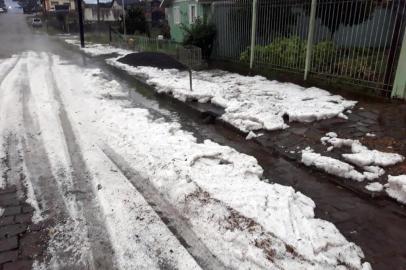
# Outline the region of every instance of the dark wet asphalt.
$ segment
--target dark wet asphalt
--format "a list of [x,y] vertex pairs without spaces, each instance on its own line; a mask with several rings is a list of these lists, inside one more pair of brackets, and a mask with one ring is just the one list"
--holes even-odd
[[312,198],[317,205],[316,212],[317,217],[333,222],[347,238],[360,246],[365,253],[367,261],[371,262],[374,269],[387,269],[402,270],[406,269],[406,210],[397,204],[387,201],[374,201],[360,197],[352,192],[341,188],[333,184],[326,175],[295,165],[260,147],[252,142],[248,142],[241,136],[220,125],[205,124],[199,116],[167,98],[156,97],[150,90],[144,88],[123,72],[118,72],[104,64],[103,59],[91,59],[75,51],[53,38],[27,27],[25,15],[8,13],[9,14],[0,14],[0,59],[27,50],[44,51],[58,54],[80,65],[90,65],[100,66],[110,76],[128,86],[134,106],[144,107],[149,109],[158,116],[163,116],[180,121],[184,128],[192,132],[201,140],[208,138],[220,143],[233,147],[242,152],[256,157],[265,171],[264,177],[281,184],[293,186],[297,190]]

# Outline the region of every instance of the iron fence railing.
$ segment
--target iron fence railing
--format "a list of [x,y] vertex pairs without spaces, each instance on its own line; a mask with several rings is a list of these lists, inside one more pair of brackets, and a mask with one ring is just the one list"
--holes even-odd
[[143,36],[135,36],[130,38],[134,39],[133,40],[133,46],[135,50],[142,51],[164,52],[165,53],[174,56],[176,56],[177,48],[181,46],[181,44],[171,40],[165,39],[151,38]]
[[[312,76],[335,79],[375,90],[380,93],[389,94],[393,84],[396,68],[406,24],[406,0],[258,0],[234,0],[217,2],[213,3],[212,22],[217,26],[217,36],[213,51],[213,58],[249,63],[251,59],[251,43],[254,36],[253,62],[254,67],[266,66],[275,69],[301,73],[305,72]],[[309,63],[306,67],[306,53],[310,46]],[[312,1],[315,7],[313,23],[311,17]],[[311,29],[315,33],[308,43],[308,36]]]
[[127,36],[126,38],[118,31],[110,27],[109,35],[110,43],[116,46],[140,52],[157,52],[164,53],[171,56],[188,67],[192,69],[196,69],[201,67],[203,63],[202,58],[202,52],[201,48],[192,45],[184,46],[180,43],[176,42],[172,40],[157,38],[152,38],[144,36],[139,36],[135,35]]

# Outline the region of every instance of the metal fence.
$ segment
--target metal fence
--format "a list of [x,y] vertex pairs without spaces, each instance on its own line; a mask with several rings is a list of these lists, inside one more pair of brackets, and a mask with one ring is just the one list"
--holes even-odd
[[174,41],[166,39],[151,38],[144,36],[135,36],[129,38],[133,40],[133,49],[140,51],[161,52],[174,56],[176,56],[177,50],[177,49],[182,45]]
[[229,1],[215,2],[213,6],[212,21],[217,27],[217,38],[214,45],[213,58],[249,63],[258,68],[265,66],[274,69],[305,74],[310,76],[334,79],[372,89],[377,93],[389,94],[392,87],[406,22],[406,0],[400,0],[250,0]]
[[152,38],[145,36],[141,36],[133,35],[125,37],[115,29],[111,28],[110,27],[109,34],[110,43],[116,46],[140,52],[158,52],[167,54],[171,56],[188,67],[193,69],[197,69],[201,67],[203,63],[202,58],[202,52],[201,48],[192,45],[184,46],[181,44],[172,40],[157,38]]

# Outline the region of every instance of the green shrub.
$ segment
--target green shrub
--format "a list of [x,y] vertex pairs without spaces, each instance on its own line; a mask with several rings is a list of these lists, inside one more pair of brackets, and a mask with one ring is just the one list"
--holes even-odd
[[330,63],[334,58],[334,57],[337,53],[337,49],[333,41],[322,41],[315,45],[313,48],[312,67],[317,70],[321,69],[322,68],[327,65],[327,67]]
[[387,56],[383,57],[382,54],[380,54],[373,56],[357,56],[353,58],[345,58],[339,62],[338,62],[336,67],[336,71],[345,76],[349,76],[360,79],[364,80],[373,81],[377,81],[381,75],[385,73],[385,67],[384,62],[385,64],[387,60]]
[[[306,51],[306,44],[303,40],[298,37],[292,37],[288,38],[278,38],[274,40],[271,44],[264,46],[255,46],[254,55],[256,59],[269,59],[275,64],[279,64],[285,66],[295,66],[304,64]],[[248,62],[250,58],[250,47],[240,55],[240,61]]]
[[[322,41],[313,46],[312,66],[311,69],[315,72],[334,72],[342,75],[364,80],[373,81],[378,80],[380,76],[385,73],[385,64],[388,56],[383,56],[382,53],[376,54],[373,50],[366,48],[351,48],[350,50],[343,48],[339,48],[331,41]],[[297,37],[292,37],[288,38],[277,38],[271,43],[265,46],[255,46],[254,53],[255,61],[268,63],[285,67],[293,67],[304,68],[306,53],[306,42]],[[245,62],[249,62],[250,56],[250,48],[248,48],[240,54],[240,61]],[[337,54],[341,55],[339,60]]]
[[205,19],[204,21],[199,18],[197,18],[194,24],[189,27],[182,25],[182,28],[185,32],[185,36],[183,41],[183,45],[193,45],[201,48],[202,52],[203,59],[209,59],[212,51],[214,40],[216,36],[216,29],[214,24],[208,23]]

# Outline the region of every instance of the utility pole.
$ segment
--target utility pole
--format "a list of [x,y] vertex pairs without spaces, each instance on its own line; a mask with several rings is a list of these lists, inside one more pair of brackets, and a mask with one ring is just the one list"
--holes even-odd
[[97,0],[97,17],[98,27],[100,23],[100,8],[99,4],[100,4],[99,0]]
[[82,4],[82,0],[76,0],[76,8],[78,9],[79,23],[80,41],[80,47],[84,48],[85,46],[85,34],[83,30],[83,19]]
[[77,0],[76,3],[78,12],[79,22],[80,37],[81,47],[84,48],[84,34],[83,19],[82,4],[82,0]]

